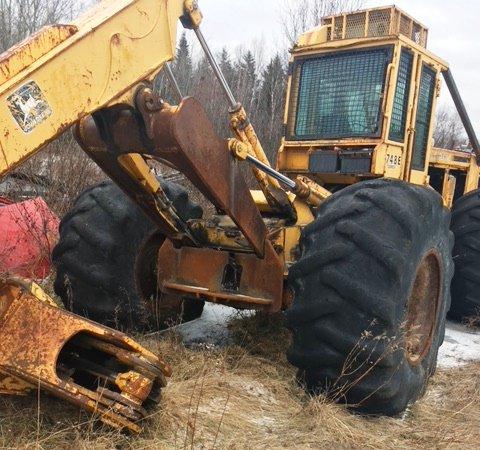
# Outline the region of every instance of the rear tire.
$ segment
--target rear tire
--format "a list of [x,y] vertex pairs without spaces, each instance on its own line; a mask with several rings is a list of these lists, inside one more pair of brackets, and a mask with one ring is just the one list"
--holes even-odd
[[396,416],[423,394],[429,378],[435,371],[438,349],[443,341],[445,330],[445,318],[450,302],[450,284],[453,272],[451,253],[453,237],[449,229],[451,215],[443,206],[441,197],[432,190],[398,181],[381,179],[355,184],[334,195],[320,207],[316,221],[304,229],[301,241],[302,258],[290,271],[289,280],[295,294],[293,306],[287,313],[287,322],[293,333],[293,343],[288,355],[289,361],[300,369],[299,374],[310,391],[326,393],[332,399],[343,402],[362,413]]
[[[135,280],[135,271],[136,259],[145,240],[155,231],[156,227],[130,199],[112,181],[106,181],[89,189],[79,196],[70,212],[65,216],[60,225],[60,240],[53,252],[53,261],[57,270],[55,290],[69,310],[103,324],[121,329],[155,329],[164,328],[174,320],[178,323],[196,318],[202,314],[203,303],[189,306],[194,300],[178,300],[169,305],[169,309],[165,317],[152,317],[151,311],[146,308],[145,298],[137,287]],[[181,217],[185,220],[202,217],[203,213],[200,207],[189,200],[187,191],[180,186],[161,180],[162,186]]]
[[452,230],[455,236],[455,243],[453,254],[455,265],[455,272],[452,284],[452,305],[448,316],[453,319],[461,321],[480,317],[480,190],[476,190],[459,199],[455,204],[452,213]]

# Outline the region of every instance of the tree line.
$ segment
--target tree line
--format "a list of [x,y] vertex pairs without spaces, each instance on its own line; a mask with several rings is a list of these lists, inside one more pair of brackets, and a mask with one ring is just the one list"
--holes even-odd
[[[218,61],[221,69],[236,98],[246,109],[252,121],[269,157],[273,158],[281,137],[282,129],[285,90],[287,71],[284,55],[278,54],[273,55],[264,62],[260,60],[251,49],[237,52],[234,57],[225,47],[218,56]],[[216,132],[223,137],[228,137],[228,105],[220,85],[215,78],[212,70],[207,60],[204,56],[195,60],[192,54],[192,48],[184,33],[179,42],[176,58],[172,66],[173,71],[183,94],[194,97],[202,103],[214,125]],[[162,96],[167,100],[175,103],[177,99],[172,98],[172,91],[166,76],[161,73],[157,80],[157,86]]]
[[[252,45],[243,50],[224,48],[217,56],[221,68],[236,97],[245,107],[270,160],[274,161],[280,142],[282,131],[288,63],[288,49],[301,33],[320,23],[322,16],[364,7],[364,0],[279,0],[276,15],[282,26],[285,44],[278,52],[266,58]],[[49,186],[43,195],[60,215],[67,211],[75,197],[80,191],[102,178],[101,171],[81,152],[69,132],[61,138],[20,168],[23,175],[41,176]],[[76,16],[82,8],[96,0],[0,0],[0,50],[5,50],[47,24],[62,22]],[[184,33],[179,41],[173,69],[183,93],[195,97],[203,104],[219,135],[229,138],[228,105],[205,57],[194,56],[191,44]],[[463,128],[455,111],[443,108],[438,111],[435,135],[436,145],[454,149],[465,142]],[[157,79],[157,88],[166,99],[176,103],[166,78],[161,74]],[[21,187],[12,188],[12,198]],[[71,174],[81,174],[77,179]]]

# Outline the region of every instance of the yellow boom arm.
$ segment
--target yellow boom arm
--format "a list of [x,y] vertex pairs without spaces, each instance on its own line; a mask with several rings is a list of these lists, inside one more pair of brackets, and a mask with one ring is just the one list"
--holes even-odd
[[174,58],[178,18],[184,14],[184,2],[180,0],[105,0],[72,24],[46,27],[38,33],[0,56],[0,177],[4,175],[82,118],[101,108],[116,103],[131,103],[133,99],[133,88],[141,81],[152,78],[161,68],[165,62]]

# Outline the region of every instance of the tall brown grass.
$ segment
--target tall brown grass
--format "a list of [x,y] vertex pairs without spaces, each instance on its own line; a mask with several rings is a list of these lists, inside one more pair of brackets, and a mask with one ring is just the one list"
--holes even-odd
[[177,335],[171,333],[140,339],[151,348],[161,353],[174,366],[174,375],[164,392],[163,401],[144,425],[145,431],[141,436],[130,436],[102,427],[90,416],[57,400],[41,396],[38,403],[35,395],[24,398],[0,399],[0,448],[147,449],[178,449],[337,448],[393,448],[397,449],[456,448],[477,448],[480,441],[480,363],[452,370],[440,370],[434,377],[425,397],[412,407],[403,418],[366,418],[352,413],[343,407],[329,402],[322,397],[311,398],[295,383],[295,371],[286,361],[284,354],[289,342],[289,334],[282,328],[280,318],[254,317],[237,319],[231,327],[236,343],[226,348],[204,347],[186,348]]

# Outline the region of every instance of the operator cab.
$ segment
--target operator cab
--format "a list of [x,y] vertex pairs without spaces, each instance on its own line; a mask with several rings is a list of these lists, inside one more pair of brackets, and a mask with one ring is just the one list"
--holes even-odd
[[[396,7],[384,7],[324,18],[320,27],[302,35],[292,51],[284,127],[285,137],[280,150],[277,165],[280,170],[290,175],[308,174],[318,182],[330,188],[376,177],[391,177],[419,184],[429,184],[429,162],[444,157],[442,150],[433,148],[434,112],[440,89],[440,74],[448,70],[448,65],[427,50],[428,29]],[[469,153],[456,152],[448,157],[469,166],[471,157]]]

